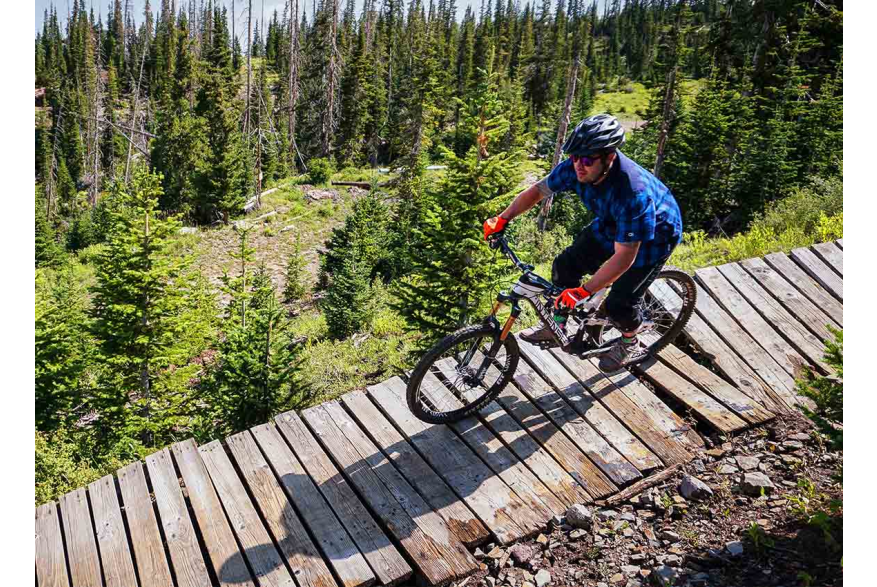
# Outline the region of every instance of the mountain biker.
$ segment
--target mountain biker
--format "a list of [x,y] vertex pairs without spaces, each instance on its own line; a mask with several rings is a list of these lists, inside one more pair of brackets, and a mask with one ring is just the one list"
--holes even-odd
[[[503,231],[508,223],[551,194],[566,191],[575,191],[584,205],[596,217],[552,263],[552,282],[565,289],[555,302],[555,319],[563,329],[568,311],[609,284],[614,284],[605,302],[608,316],[623,335],[610,350],[601,356],[599,367],[603,372],[613,373],[645,357],[645,345],[636,337],[642,323],[639,303],[682,237],[681,215],[675,198],[662,182],[617,149],[625,142],[624,130],[616,118],[607,114],[599,114],[580,121],[561,148],[569,157],[556,166],[549,175],[519,194],[500,215],[487,220],[484,225],[485,238]],[[554,340],[548,326],[538,325],[523,332],[520,338],[535,343]],[[586,273],[592,277],[582,285],[581,281]]]

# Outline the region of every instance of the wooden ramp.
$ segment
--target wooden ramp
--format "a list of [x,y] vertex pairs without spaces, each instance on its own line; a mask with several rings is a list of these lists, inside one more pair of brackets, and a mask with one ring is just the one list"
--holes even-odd
[[[280,414],[273,421],[201,447],[187,439],[35,510],[36,579],[38,586],[216,586],[363,587],[400,584],[415,579],[421,584],[446,585],[480,569],[470,550],[488,541],[506,544],[544,532],[550,519],[572,505],[605,499],[659,471],[690,461],[703,443],[689,416],[723,433],[732,433],[792,410],[800,401],[794,393],[793,376],[805,364],[822,370],[821,344],[831,327],[843,327],[841,244],[828,244],[698,271],[698,308],[683,336],[710,362],[709,369],[673,345],[632,371],[605,376],[593,362],[520,342],[522,359],[511,384],[481,413],[450,426],[427,425],[410,415],[405,399],[405,382],[397,377],[303,411]],[[449,384],[452,365],[440,365],[441,376],[427,375],[423,392],[436,393]],[[654,285],[650,293],[668,308],[681,302],[676,291]]]

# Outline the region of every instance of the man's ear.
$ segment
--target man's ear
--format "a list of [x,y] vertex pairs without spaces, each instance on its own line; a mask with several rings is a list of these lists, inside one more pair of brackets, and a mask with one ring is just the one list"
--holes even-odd
[[607,159],[606,157],[607,164],[612,164],[615,159],[616,159],[617,155],[618,154],[614,151],[607,154]]

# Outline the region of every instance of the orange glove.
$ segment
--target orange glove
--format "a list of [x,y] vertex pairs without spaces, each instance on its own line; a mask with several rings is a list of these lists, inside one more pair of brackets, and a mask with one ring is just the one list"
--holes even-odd
[[487,239],[490,235],[502,232],[508,223],[508,220],[500,216],[496,216],[485,221],[484,225],[484,238]]
[[582,287],[574,288],[565,289],[555,301],[555,308],[557,308],[561,305],[570,310],[574,308],[577,303],[591,296],[591,293],[586,290]]

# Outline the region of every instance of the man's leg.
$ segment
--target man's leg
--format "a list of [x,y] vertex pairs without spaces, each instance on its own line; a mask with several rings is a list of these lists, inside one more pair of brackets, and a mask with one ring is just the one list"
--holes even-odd
[[[577,236],[574,242],[555,258],[552,267],[552,282],[556,285],[563,288],[574,288],[582,285],[582,279],[585,274],[594,274],[612,253],[605,253],[599,243],[594,239],[589,225]],[[520,334],[521,338],[532,343],[539,343],[553,341],[555,336],[547,326],[537,325],[527,329]],[[556,316],[559,321],[565,321],[565,316]]]
[[620,370],[624,365],[641,358],[644,353],[644,345],[638,340],[637,335],[642,322],[642,317],[639,310],[639,304],[651,284],[656,278],[664,264],[663,260],[655,266],[643,268],[631,268],[614,283],[606,300],[606,309],[610,318],[622,333],[622,337],[609,352],[601,356],[599,367],[605,372],[614,372]]

